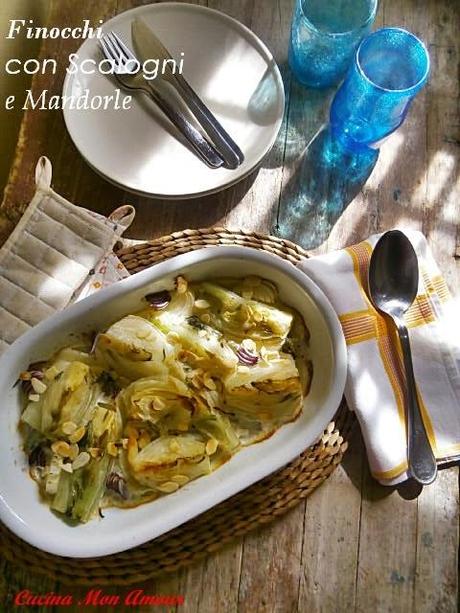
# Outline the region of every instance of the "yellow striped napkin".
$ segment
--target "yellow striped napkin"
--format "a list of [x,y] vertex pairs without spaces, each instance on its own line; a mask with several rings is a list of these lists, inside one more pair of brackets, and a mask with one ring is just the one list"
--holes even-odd
[[[404,393],[404,380],[400,347],[392,324],[374,309],[367,295],[368,271],[372,250],[380,235],[374,235],[365,241],[340,251],[312,258],[299,265],[326,293],[339,316],[347,343],[349,363],[347,384],[345,393],[350,409],[355,411],[361,427],[373,476],[384,484],[393,485],[408,479],[408,474]],[[424,236],[419,232],[405,231],[416,251],[419,259],[420,278],[418,296],[405,317],[409,330],[417,388],[423,419],[434,454],[439,462],[460,460],[460,312],[458,300],[453,299],[437,266]]]

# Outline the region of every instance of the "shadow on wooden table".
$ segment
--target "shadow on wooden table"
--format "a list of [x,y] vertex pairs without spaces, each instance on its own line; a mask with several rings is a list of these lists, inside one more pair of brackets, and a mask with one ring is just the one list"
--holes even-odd
[[394,492],[396,488],[383,486],[374,480],[370,472],[363,439],[357,421],[349,441],[349,449],[345,454],[342,461],[342,466],[351,482],[357,490],[362,492],[362,497],[370,501],[377,501],[385,498]]
[[[49,144],[43,153],[49,157],[53,165],[53,188],[60,194],[75,204],[106,215],[122,204],[130,204],[136,208],[136,217],[132,225],[125,234],[128,239],[149,240],[167,233],[189,228],[207,227],[222,223],[227,214],[240,202],[251,188],[257,177],[260,167],[243,180],[221,192],[207,196],[181,200],[155,199],[136,195],[111,184],[93,170],[79,154],[64,127],[62,117],[56,117],[57,129],[61,136],[59,149],[54,140]],[[30,168],[13,182],[14,188],[9,191],[2,206],[6,227],[4,231],[5,236],[11,231],[33,194],[33,169],[36,161],[34,157],[28,160]]]
[[[382,500],[390,496],[395,492],[403,499],[409,501],[417,498],[423,493],[423,487],[412,478],[396,486],[385,486],[381,484],[373,478],[370,472],[363,439],[357,422],[356,422],[349,440],[349,448],[343,458],[341,465],[344,470],[356,489],[362,493],[363,499],[372,502]],[[452,461],[438,466],[438,472],[458,465],[458,461]]]
[[[382,145],[377,165],[361,192],[357,194],[330,229],[331,241],[335,248],[366,238],[369,234],[402,224],[422,228],[427,235],[433,227],[444,236],[449,237],[456,233],[456,221],[451,214],[457,179],[458,133],[456,90],[449,96],[444,90],[445,70],[433,70],[429,84],[415,99],[403,126]],[[307,222],[302,214],[295,224],[286,223],[286,228],[281,228],[283,219],[289,220],[292,203],[302,201],[304,185],[300,179],[305,148],[315,134],[327,120],[329,103],[334,91],[317,91],[304,88],[290,78],[285,66],[283,74],[287,93],[287,123],[282,191],[279,201],[278,220],[274,233],[308,247],[303,239],[315,228],[306,228]],[[430,47],[434,67],[450,65],[452,48],[447,45]]]
[[152,231],[155,227],[155,219],[161,220],[158,226],[164,228],[168,226],[174,231],[192,228],[208,227],[222,223],[225,217],[243,198],[251,188],[257,177],[259,171],[259,167],[247,177],[235,185],[228,188],[222,192],[201,197],[182,200],[157,200],[140,197],[130,194],[125,197],[136,209],[136,217],[133,224],[125,235],[128,238],[143,239],[147,240],[152,238]]
[[[316,248],[327,239],[332,229],[352,200],[358,195],[372,171],[378,155],[373,149],[362,155],[352,154],[337,145],[327,128],[330,104],[336,88],[320,90],[303,87],[293,77],[285,63],[281,68],[286,94],[286,102],[284,140],[278,139],[274,147],[279,149],[279,155],[270,156],[269,161],[283,160],[283,179],[274,233],[281,237],[290,239],[308,249]],[[265,167],[273,167],[264,162]]]
[[335,89],[318,90],[304,87],[294,79],[287,63],[282,63],[280,68],[286,95],[286,101],[284,122],[274,146],[275,155],[271,154],[262,161],[262,168],[278,168],[280,160],[284,166],[295,168],[305,149],[320,127],[327,120],[330,101]]

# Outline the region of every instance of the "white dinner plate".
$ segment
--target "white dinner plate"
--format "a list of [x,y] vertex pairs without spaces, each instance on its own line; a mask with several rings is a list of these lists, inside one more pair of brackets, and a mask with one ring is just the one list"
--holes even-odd
[[[116,31],[132,50],[131,22],[141,16],[177,60],[184,53],[183,74],[246,155],[244,163],[235,170],[209,168],[178,139],[153,102],[142,94],[134,94],[130,110],[77,110],[64,107],[64,118],[70,135],[81,154],[93,168],[111,182],[141,195],[173,199],[189,198],[216,192],[237,182],[254,170],[274,144],[281,125],[284,109],[284,88],[279,70],[270,52],[255,34],[239,22],[220,12],[201,6],[173,2],[141,6],[117,15],[104,24],[103,31]],[[96,69],[93,74],[83,74],[80,70],[74,74],[67,73],[62,95],[76,98],[88,90],[89,97],[113,95],[118,87],[113,77],[100,74]],[[87,39],[78,51],[77,65],[90,58],[99,62],[102,58],[97,39]],[[85,67],[92,68],[87,61]]]

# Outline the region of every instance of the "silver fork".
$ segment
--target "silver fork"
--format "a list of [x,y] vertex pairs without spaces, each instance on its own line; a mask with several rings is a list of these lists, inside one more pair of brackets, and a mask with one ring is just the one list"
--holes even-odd
[[132,91],[141,91],[149,96],[169,119],[180,131],[200,158],[212,168],[220,168],[224,163],[223,159],[212,144],[207,141],[197,128],[193,126],[183,113],[176,109],[162,93],[156,89],[150,87],[144,78],[139,68],[140,64],[132,52],[113,31],[99,39],[104,56],[113,63],[115,78],[124,89]]
[[[142,60],[147,59],[144,52],[149,51],[149,57],[154,57],[164,61],[161,77],[156,81],[155,86],[161,88],[163,82],[169,83],[180,95],[204,131],[216,147],[220,155],[224,158],[226,167],[234,170],[244,162],[244,154],[236,143],[202,100],[196,93],[180,71],[172,70],[169,60],[175,61],[169,52],[157,36],[141,18],[135,18],[132,23],[132,37],[134,48]],[[154,86],[151,80],[150,85]]]

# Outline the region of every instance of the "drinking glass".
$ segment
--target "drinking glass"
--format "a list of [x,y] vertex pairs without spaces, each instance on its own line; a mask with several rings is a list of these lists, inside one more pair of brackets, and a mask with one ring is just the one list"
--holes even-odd
[[331,105],[330,118],[332,135],[348,148],[357,149],[370,146],[377,149],[380,141],[398,128],[404,121],[413,99],[427,81],[430,63],[427,50],[423,43],[413,34],[400,28],[383,28],[372,33],[362,41],[356,53],[354,62],[345,80],[337,92]]
[[303,85],[318,88],[325,88],[336,84],[344,77],[359,43],[370,30],[377,12],[377,0],[296,0],[292,24],[289,51],[289,64],[295,76]]

